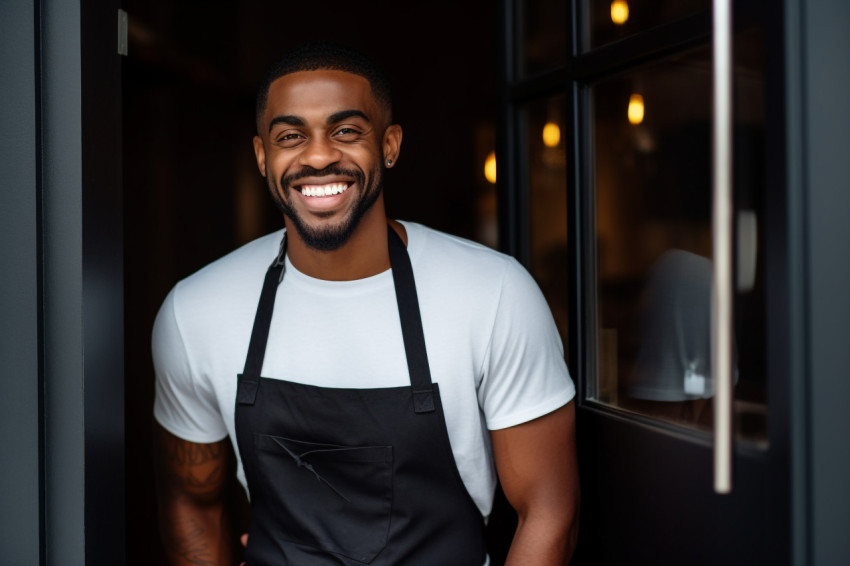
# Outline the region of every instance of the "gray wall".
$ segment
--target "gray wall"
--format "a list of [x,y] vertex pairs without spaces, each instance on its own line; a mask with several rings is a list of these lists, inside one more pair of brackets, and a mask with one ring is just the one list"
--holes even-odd
[[0,370],[0,494],[0,562],[12,565],[38,564],[40,523],[39,466],[40,411],[39,406],[39,333],[38,254],[36,160],[36,66],[35,15],[32,2],[23,0],[4,0],[0,9],[0,149],[0,261],[3,270],[0,276]]

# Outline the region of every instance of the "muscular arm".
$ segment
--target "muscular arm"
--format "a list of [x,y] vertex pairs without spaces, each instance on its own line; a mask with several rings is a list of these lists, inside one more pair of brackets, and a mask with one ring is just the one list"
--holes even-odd
[[562,566],[569,562],[576,543],[578,528],[579,485],[575,446],[575,404],[571,402],[559,410],[521,425],[491,432],[495,459],[501,484],[507,498],[518,514],[518,525],[505,566],[532,564],[542,566]]
[[207,566],[234,565],[233,538],[225,508],[225,488],[230,461],[226,440],[208,444],[193,443],[176,437],[157,424],[155,428],[155,443],[160,525],[162,538],[169,561],[174,566],[201,565]]

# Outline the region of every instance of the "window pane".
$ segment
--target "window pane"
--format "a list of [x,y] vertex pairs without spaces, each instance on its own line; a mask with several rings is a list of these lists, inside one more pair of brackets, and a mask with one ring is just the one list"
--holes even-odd
[[530,271],[537,281],[546,297],[563,340],[566,345],[568,324],[567,264],[567,205],[566,156],[564,125],[564,95],[553,97],[532,102],[524,108],[525,148],[527,152],[529,200]]
[[521,78],[565,65],[567,58],[566,31],[566,10],[567,2],[563,0],[541,0],[533,2],[529,1],[521,2],[521,13],[519,31],[521,44],[518,73]]
[[601,46],[662,24],[668,23],[711,8],[711,0],[590,0],[585,2],[583,11],[586,31],[583,42],[583,51]]
[[[709,429],[712,423],[711,336],[711,279],[712,275],[710,118],[711,76],[710,53],[707,48],[595,84],[590,94],[594,110],[597,262],[598,377],[594,398],[642,414],[696,428]],[[734,158],[737,226],[736,363],[735,410],[739,436],[763,441],[766,430],[764,351],[764,297],[760,215],[764,201],[763,172],[764,91],[760,35],[754,33],[736,38]]]

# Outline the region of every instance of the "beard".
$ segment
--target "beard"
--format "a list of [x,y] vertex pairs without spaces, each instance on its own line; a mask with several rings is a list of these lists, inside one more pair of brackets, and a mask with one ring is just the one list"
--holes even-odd
[[[307,246],[319,251],[332,251],[338,249],[348,241],[366,212],[374,205],[382,191],[382,171],[379,165],[373,171],[367,187],[364,173],[359,170],[348,170],[333,166],[320,170],[306,166],[297,172],[283,177],[280,182],[280,188],[276,187],[272,179],[267,176],[267,184],[272,197],[279,210],[289,219],[299,236]],[[283,193],[290,197],[295,181],[302,178],[327,176],[338,175],[352,177],[361,189],[361,193],[351,207],[345,212],[342,220],[337,223],[311,227],[291,204],[291,198],[285,198]],[[335,213],[327,213],[327,218]],[[318,214],[320,218],[326,215]]]

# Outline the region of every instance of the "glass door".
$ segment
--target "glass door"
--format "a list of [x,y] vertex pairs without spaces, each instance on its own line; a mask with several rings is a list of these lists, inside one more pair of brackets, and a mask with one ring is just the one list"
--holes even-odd
[[[713,491],[716,373],[712,363],[712,276],[718,260],[713,246],[712,127],[712,8],[710,0],[633,0],[556,2],[552,0],[506,1],[505,27],[509,46],[504,158],[517,169],[503,187],[505,247],[524,261],[546,294],[569,351],[568,364],[579,387],[578,426],[583,505],[580,546],[574,564],[665,564],[782,563],[788,555],[789,514],[786,397],[788,386],[768,368],[776,346],[771,345],[771,285],[783,286],[772,274],[770,258],[782,254],[784,186],[781,175],[767,165],[783,162],[782,76],[776,53],[781,53],[781,22],[775,10],[760,2],[737,2],[733,16],[732,224],[733,228],[732,435],[732,493],[720,494]],[[566,53],[552,54],[559,44]]]

